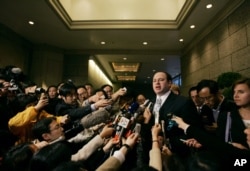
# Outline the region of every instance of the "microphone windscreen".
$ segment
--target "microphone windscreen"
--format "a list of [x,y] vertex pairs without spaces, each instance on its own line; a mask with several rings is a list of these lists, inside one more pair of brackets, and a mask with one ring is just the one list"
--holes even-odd
[[15,67],[11,69],[11,72],[15,74],[19,74],[23,71],[19,68],[17,67]]
[[89,114],[83,117],[80,122],[81,122],[82,126],[85,128],[89,128],[98,124],[102,123],[106,123],[110,118],[110,114],[106,109],[102,108]]

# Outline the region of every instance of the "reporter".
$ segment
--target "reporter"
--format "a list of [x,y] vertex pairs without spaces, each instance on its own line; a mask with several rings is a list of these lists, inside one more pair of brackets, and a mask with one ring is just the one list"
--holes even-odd
[[[235,167],[235,162],[239,159],[245,159],[248,161],[250,161],[250,151],[246,149],[241,149],[236,147],[231,144],[225,142],[210,134],[206,133],[206,132],[196,128],[197,127],[188,124],[183,121],[181,117],[176,116],[172,118],[178,125],[178,127],[182,129],[188,136],[193,137],[201,144],[207,148],[207,150],[211,151],[222,159],[222,163],[219,163],[224,167],[222,168],[234,169],[238,170],[241,169],[245,170],[250,169],[250,162],[246,163],[244,166],[239,167]],[[246,129],[244,132],[245,132],[247,138],[248,138],[247,142],[249,143],[250,131]]]
[[114,171],[119,170],[119,169],[124,161],[125,161],[125,157],[130,150],[131,149],[134,147],[138,139],[138,135],[139,136],[137,133],[133,133],[126,139],[125,144],[123,144],[121,148],[117,151],[115,151],[114,155],[108,158],[102,165],[98,167],[96,171],[106,171],[104,170]]
[[[18,113],[8,121],[9,130],[20,139],[17,142],[17,144],[25,142],[28,142],[33,140],[32,133],[32,128],[35,123],[44,118],[53,117],[53,115],[48,113],[44,110],[44,108],[48,103],[48,99],[44,99],[45,94],[41,94],[41,96],[37,103],[37,99],[32,97],[32,96],[23,94],[25,95],[20,96],[20,101],[24,101],[28,103],[23,105],[27,108],[26,109]],[[57,123],[60,124],[64,124],[67,122],[68,118],[67,114],[65,115],[56,117]]]

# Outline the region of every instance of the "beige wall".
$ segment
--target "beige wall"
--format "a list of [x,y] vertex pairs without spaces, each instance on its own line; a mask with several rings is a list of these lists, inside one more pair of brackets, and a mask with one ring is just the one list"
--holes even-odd
[[217,80],[218,75],[224,72],[232,71],[241,73],[242,75],[250,77],[250,9],[250,1],[245,1],[238,9],[229,16],[222,22],[211,32],[200,41],[198,42],[183,55],[181,59],[182,85],[182,93],[187,96],[188,90],[191,86],[195,85],[202,79],[212,79]]

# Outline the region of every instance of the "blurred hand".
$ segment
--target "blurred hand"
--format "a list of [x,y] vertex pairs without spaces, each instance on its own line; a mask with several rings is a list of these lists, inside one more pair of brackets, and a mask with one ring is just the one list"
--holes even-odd
[[45,106],[49,104],[49,101],[47,97],[46,99],[46,95],[43,93],[42,93],[40,98],[38,102],[35,107],[36,110],[38,111],[42,110]]
[[61,124],[65,124],[69,122],[70,120],[70,119],[67,114],[63,116],[62,115],[60,122]]
[[113,132],[114,132],[114,128],[113,127],[109,127],[109,125],[105,125],[102,130],[100,134],[101,138],[107,138],[111,136],[112,136]]
[[168,156],[172,155],[172,153],[170,149],[166,146],[164,145],[162,148],[162,154]]
[[107,144],[103,147],[103,151],[106,152],[107,152],[114,146],[118,145],[119,143],[119,139],[110,138]]
[[116,92],[112,94],[111,98],[114,102],[115,101],[121,96],[124,96],[127,92],[124,88],[120,88],[120,89],[116,91]]
[[178,125],[178,127],[184,130],[189,126],[187,123],[185,123],[181,117],[173,116],[171,120],[175,121]]
[[160,124],[156,124],[152,127],[151,131],[153,139],[157,139],[158,136],[161,131],[161,125]]
[[190,147],[199,148],[203,147],[202,146],[196,139],[192,138],[190,139],[188,139],[184,142],[183,143]]
[[244,130],[244,132],[246,135],[247,142],[250,148],[250,128],[248,128]]
[[239,143],[236,143],[232,142],[231,144],[235,147],[241,149],[248,149],[248,148]]
[[134,133],[130,134],[127,138],[125,142],[125,144],[129,145],[130,149],[131,147],[132,149],[137,142],[139,135],[138,133]]
[[99,100],[94,104],[96,108],[97,109],[101,107],[105,107],[113,103],[109,100],[107,99],[102,99],[100,100]]

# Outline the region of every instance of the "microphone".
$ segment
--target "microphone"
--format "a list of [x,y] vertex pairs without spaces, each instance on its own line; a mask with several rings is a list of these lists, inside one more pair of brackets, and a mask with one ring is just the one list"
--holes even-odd
[[172,149],[171,145],[169,141],[169,138],[166,138],[165,127],[165,121],[163,120],[161,120],[161,124],[163,135],[163,145],[165,145],[170,149]]
[[161,124],[163,135],[163,137],[164,141],[163,139],[164,144],[166,144],[166,140],[165,129],[165,121],[163,120],[161,120]]
[[14,74],[21,74],[22,72],[22,70],[20,68],[16,67],[15,67],[11,69],[11,72]]
[[85,128],[89,128],[98,124],[103,123],[107,123],[105,122],[109,121],[110,117],[110,113],[105,109],[103,108],[102,108],[98,109],[98,110],[91,113],[83,117],[80,121],[81,125]]
[[123,135],[124,131],[128,128],[130,121],[128,118],[122,116],[120,119],[116,128],[117,131],[116,131],[114,139],[117,140],[121,140],[121,138]]

